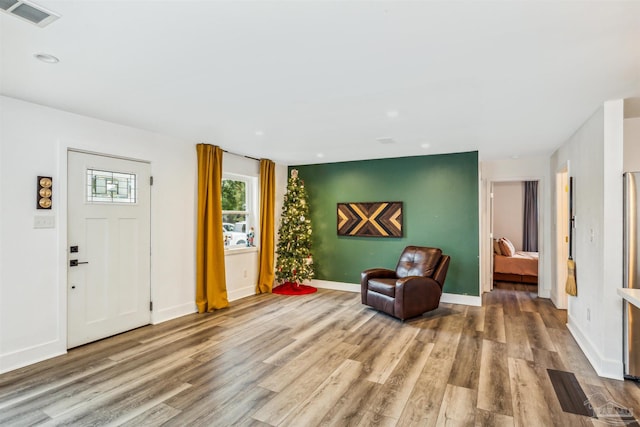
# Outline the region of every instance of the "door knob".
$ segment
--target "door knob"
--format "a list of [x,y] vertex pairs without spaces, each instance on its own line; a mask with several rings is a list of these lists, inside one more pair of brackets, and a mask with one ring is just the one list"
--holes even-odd
[[77,266],[81,264],[88,264],[88,262],[78,262],[77,258],[72,260],[70,260],[70,267],[74,267]]

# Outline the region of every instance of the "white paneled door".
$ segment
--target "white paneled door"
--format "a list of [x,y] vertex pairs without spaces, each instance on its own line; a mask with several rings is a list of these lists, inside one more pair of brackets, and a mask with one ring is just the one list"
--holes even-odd
[[68,349],[80,345],[132,329],[150,323],[150,163],[77,152],[68,151],[68,282]]

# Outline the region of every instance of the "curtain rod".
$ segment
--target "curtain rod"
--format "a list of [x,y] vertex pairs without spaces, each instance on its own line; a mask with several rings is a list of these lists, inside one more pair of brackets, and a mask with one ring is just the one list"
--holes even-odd
[[[257,161],[261,161],[261,159],[260,159],[246,155],[236,153],[226,150],[221,147],[220,147],[224,153],[227,153],[242,157],[243,157]],[[205,144],[207,143],[202,143]]]
[[222,150],[223,152],[235,155],[258,161],[262,160],[260,159],[246,155],[236,153],[223,149]]

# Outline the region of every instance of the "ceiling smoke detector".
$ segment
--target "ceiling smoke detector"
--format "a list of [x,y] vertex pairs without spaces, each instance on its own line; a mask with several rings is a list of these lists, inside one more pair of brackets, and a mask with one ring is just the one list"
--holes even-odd
[[379,137],[381,138],[376,138],[377,141],[382,144],[395,144],[396,142],[393,138],[389,137]]
[[54,21],[58,19],[60,15],[46,9],[31,2],[23,0],[0,0],[0,9],[8,14],[31,23],[40,27],[44,27]]

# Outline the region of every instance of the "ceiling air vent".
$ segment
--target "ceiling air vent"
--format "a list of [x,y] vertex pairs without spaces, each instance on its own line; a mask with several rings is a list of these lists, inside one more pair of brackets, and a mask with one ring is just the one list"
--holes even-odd
[[393,138],[389,137],[379,137],[381,138],[376,138],[377,141],[382,144],[395,144],[396,142]]
[[60,17],[61,16],[33,3],[22,0],[0,0],[0,9],[11,15],[32,23],[40,27],[46,26]]

